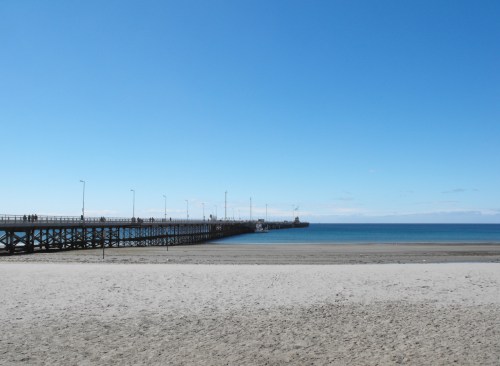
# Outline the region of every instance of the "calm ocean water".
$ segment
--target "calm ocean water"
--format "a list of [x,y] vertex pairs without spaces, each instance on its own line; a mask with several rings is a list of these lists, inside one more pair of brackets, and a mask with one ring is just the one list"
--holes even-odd
[[315,244],[328,243],[334,244],[347,243],[479,243],[500,243],[500,224],[312,224],[307,228],[275,230],[264,233],[247,234],[218,240],[213,243],[228,244]]

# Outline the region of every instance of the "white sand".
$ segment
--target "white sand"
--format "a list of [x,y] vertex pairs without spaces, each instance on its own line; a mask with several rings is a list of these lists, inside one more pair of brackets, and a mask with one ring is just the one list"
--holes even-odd
[[260,365],[293,364],[297,365],[366,364],[500,365],[500,264],[486,263],[436,264],[320,265],[221,265],[0,263],[0,364],[61,365],[121,365],[125,364],[220,365],[250,364]]

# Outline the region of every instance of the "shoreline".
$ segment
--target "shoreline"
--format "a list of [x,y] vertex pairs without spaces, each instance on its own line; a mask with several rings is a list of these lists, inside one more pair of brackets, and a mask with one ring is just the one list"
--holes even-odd
[[[399,246],[403,247],[408,246],[432,246],[436,247],[441,246],[479,246],[483,245],[488,246],[500,246],[500,242],[483,242],[479,241],[471,242],[455,242],[448,241],[444,242],[410,242],[406,243],[402,242],[398,243],[388,242],[351,242],[340,242],[310,243],[306,242],[302,243],[295,243],[291,242],[283,243],[266,243],[268,244],[261,243],[227,244],[210,242],[193,245],[209,245],[220,246],[224,245],[237,246],[268,246],[272,247],[288,246],[292,247],[298,245],[310,247],[319,246],[326,246],[330,247],[341,246],[345,247],[374,246]],[[180,245],[183,246],[190,246],[188,245]]]
[[4,255],[0,257],[0,263],[7,262],[22,262],[111,263],[219,264],[276,264],[280,265],[295,264],[329,264],[333,265],[344,264],[377,264],[400,263],[500,263],[500,244],[493,243],[473,244],[455,244],[451,243],[437,244],[424,243],[414,244],[381,244],[377,243],[367,244],[295,244],[291,245],[277,244],[268,245],[258,244],[207,244],[185,245],[162,247],[132,247],[104,248],[105,260],[102,259],[102,249],[87,249],[60,251],[38,252],[31,254]]

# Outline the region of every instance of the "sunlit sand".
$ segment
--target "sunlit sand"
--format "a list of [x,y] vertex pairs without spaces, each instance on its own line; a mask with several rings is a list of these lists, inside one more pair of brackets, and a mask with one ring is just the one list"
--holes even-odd
[[[233,364],[317,364],[422,364],[497,365],[500,355],[497,336],[500,332],[500,263],[490,263],[319,265],[275,264],[266,265],[160,264],[138,264],[116,259],[116,263],[76,263],[78,255],[85,257],[97,251],[51,253],[44,263],[23,263],[24,259],[38,256],[18,256],[15,263],[0,259],[0,275],[3,281],[0,290],[1,364],[61,365],[76,364],[175,364],[214,365]],[[170,255],[183,247],[169,249]],[[47,262],[59,256],[59,263]]]

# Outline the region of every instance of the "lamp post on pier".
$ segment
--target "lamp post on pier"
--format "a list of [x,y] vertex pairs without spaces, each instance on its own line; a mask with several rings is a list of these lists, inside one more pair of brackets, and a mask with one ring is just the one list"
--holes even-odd
[[227,220],[227,189],[225,192],[225,211],[224,220],[228,221]]
[[202,207],[203,221],[205,221],[205,210],[204,212],[205,207],[205,203],[203,201],[202,203]]
[[135,189],[130,189],[131,192],[133,192],[133,213],[132,218],[136,217],[135,216]]
[[167,220],[167,213],[166,209],[167,203],[167,199],[166,195],[163,195],[164,201],[164,218],[166,222]]
[[189,220],[189,206],[187,198],[185,201],[186,201],[186,206],[187,220]]
[[252,199],[250,196],[250,221],[252,221]]
[[82,207],[82,220],[84,220],[85,216],[85,184],[86,184],[85,180],[80,180],[81,183],[83,183],[83,198],[82,202],[83,200]]

